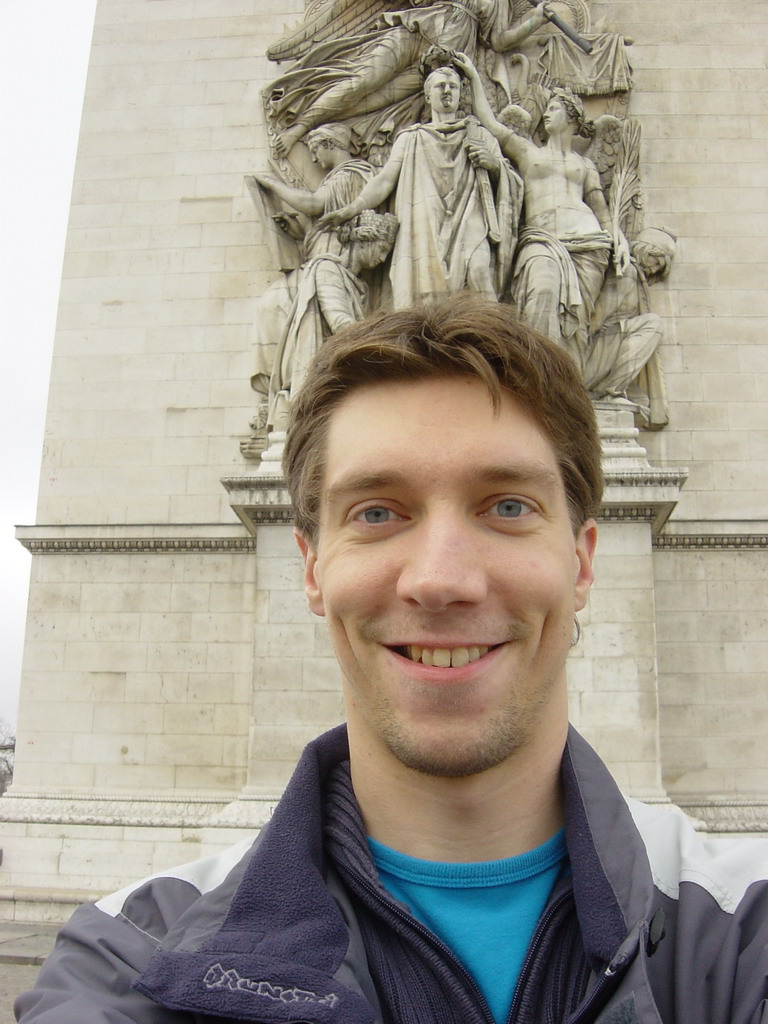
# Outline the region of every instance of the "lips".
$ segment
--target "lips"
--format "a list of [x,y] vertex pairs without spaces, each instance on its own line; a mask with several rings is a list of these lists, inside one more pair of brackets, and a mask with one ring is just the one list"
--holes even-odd
[[406,646],[397,648],[398,653],[412,661],[417,662],[429,667],[448,668],[460,668],[478,660],[490,651],[491,647],[484,645],[460,646],[448,648],[434,648],[411,644]]

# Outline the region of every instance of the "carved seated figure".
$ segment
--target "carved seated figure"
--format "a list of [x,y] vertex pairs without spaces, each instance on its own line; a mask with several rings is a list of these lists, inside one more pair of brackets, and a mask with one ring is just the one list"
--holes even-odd
[[649,311],[648,285],[667,277],[674,256],[676,237],[660,227],[643,230],[631,246],[631,262],[620,277],[610,269],[595,308],[588,356],[583,369],[584,382],[594,398],[628,402],[636,408],[644,425],[652,429],[659,429],[669,421],[663,374],[658,352],[663,336],[662,317]]

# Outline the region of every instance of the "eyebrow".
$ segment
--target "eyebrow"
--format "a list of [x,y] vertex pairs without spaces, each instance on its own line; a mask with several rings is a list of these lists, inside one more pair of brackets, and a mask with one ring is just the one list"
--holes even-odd
[[[473,469],[466,475],[469,483],[488,484],[521,485],[532,484],[552,489],[562,486],[562,480],[559,474],[536,460],[512,465],[503,464],[482,466]],[[388,471],[352,472],[344,476],[326,489],[326,500],[332,504],[353,493],[370,492],[389,488],[408,486],[408,478],[399,470]]]

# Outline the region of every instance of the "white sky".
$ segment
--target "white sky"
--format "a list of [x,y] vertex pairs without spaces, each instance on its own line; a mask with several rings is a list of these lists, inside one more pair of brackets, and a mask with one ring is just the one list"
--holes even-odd
[[14,525],[34,523],[50,363],[72,179],[96,0],[0,0],[0,351],[2,358],[0,377],[0,679],[0,716],[15,725],[17,709],[29,571],[31,557],[14,538]]

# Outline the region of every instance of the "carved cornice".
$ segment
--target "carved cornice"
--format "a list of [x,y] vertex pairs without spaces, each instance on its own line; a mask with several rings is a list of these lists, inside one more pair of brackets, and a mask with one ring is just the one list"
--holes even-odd
[[698,830],[710,833],[768,833],[768,803],[762,802],[725,798],[706,801],[692,798],[674,798],[677,805],[688,815],[698,821]]
[[86,537],[38,538],[21,537],[19,542],[33,554],[126,553],[167,553],[224,552],[255,552],[258,545],[254,536],[217,538],[206,537],[194,538],[152,538],[130,537],[90,538]]
[[763,534],[672,534],[656,536],[653,540],[653,547],[660,550],[768,550],[768,536]]
[[655,505],[631,505],[613,506],[603,505],[599,514],[599,520],[605,522],[654,522],[659,512],[659,507]]
[[289,524],[293,522],[293,509],[288,491],[282,478],[278,476],[260,476],[253,475],[222,478],[221,483],[227,491],[231,506],[248,530],[255,535],[260,524]]
[[[649,466],[638,469],[608,469],[605,476],[606,492],[600,515],[603,521],[632,521],[651,522],[657,530],[675,507],[678,492],[688,475],[686,468],[657,469]],[[225,478],[221,481],[228,493],[232,507],[249,531],[255,534],[259,525],[270,523],[290,523],[294,519],[289,495],[282,478],[273,477],[242,476]]]
[[606,488],[617,487],[682,487],[690,473],[686,467],[662,468],[648,467],[635,470],[617,470],[607,469],[605,473],[605,482]]
[[[160,828],[217,828],[253,830],[262,827],[272,815],[278,798],[230,796],[185,799],[171,796],[157,796],[144,799],[129,799],[124,796],[97,794],[48,794],[27,792],[16,795],[9,793],[0,799],[0,821],[44,825],[149,827]],[[673,802],[695,821],[698,831],[710,833],[768,833],[768,803],[748,800],[723,798],[704,800],[699,797],[673,797]],[[669,798],[649,799],[644,795],[646,803],[669,804]]]
[[11,792],[0,798],[0,821],[23,823],[173,828],[259,828],[270,818],[277,799],[236,797],[231,796],[196,798],[175,797],[170,795],[133,799],[120,795],[90,794],[59,794],[24,792],[17,795]]

